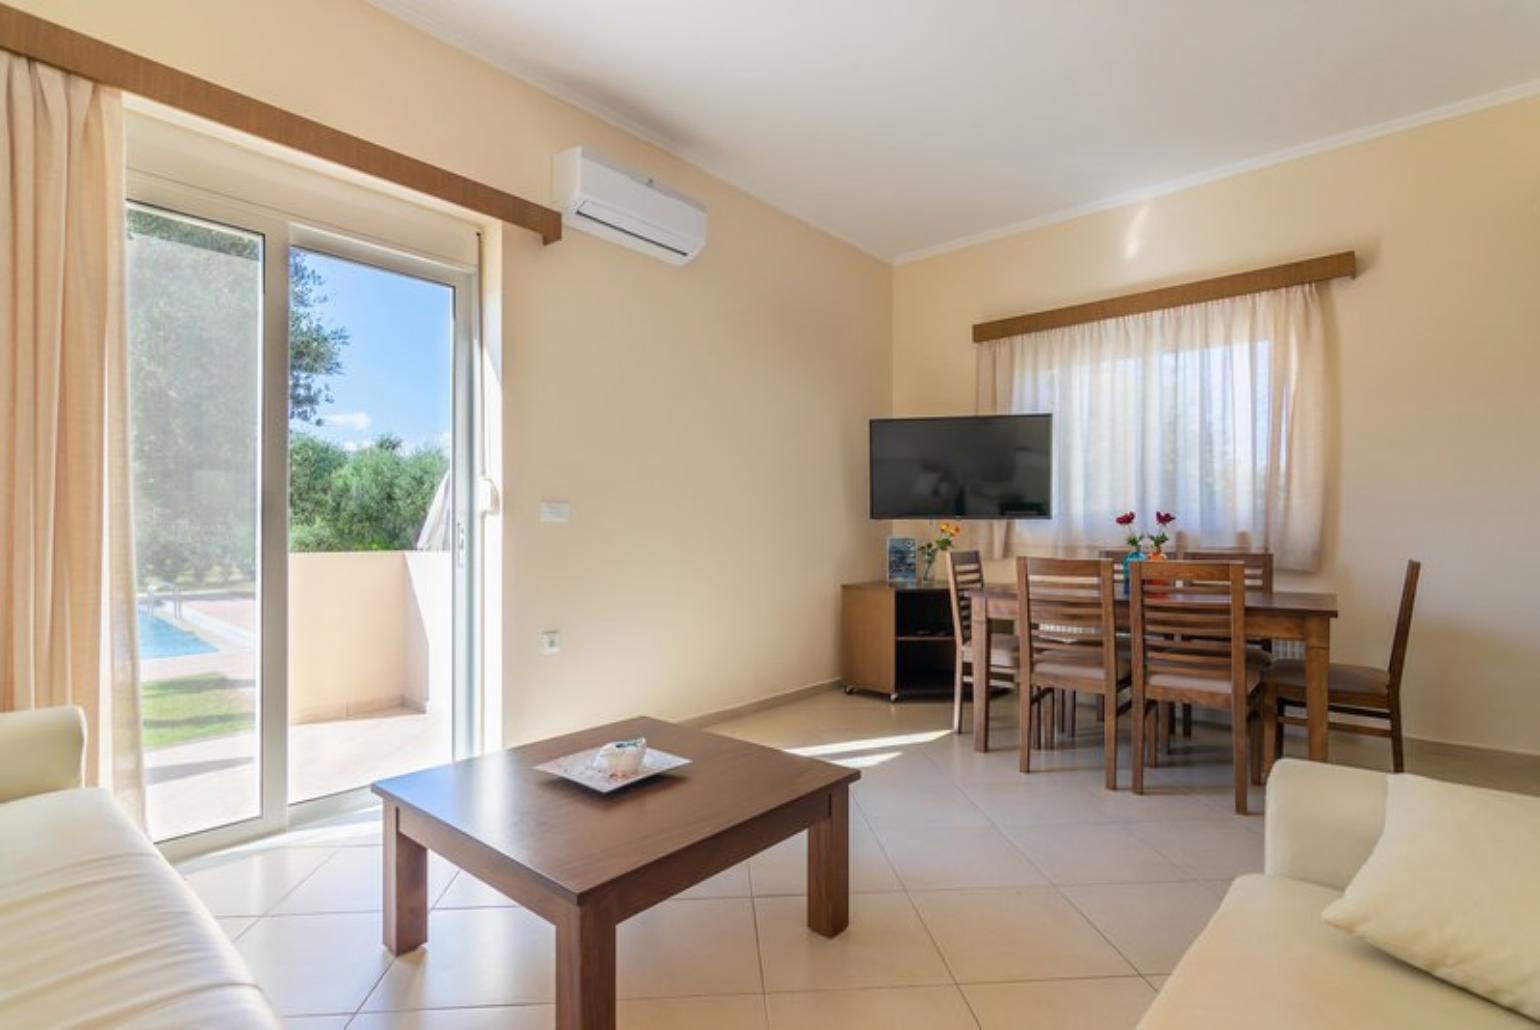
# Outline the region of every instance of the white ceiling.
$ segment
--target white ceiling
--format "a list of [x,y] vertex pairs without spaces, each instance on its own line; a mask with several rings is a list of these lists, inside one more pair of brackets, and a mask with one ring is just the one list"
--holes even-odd
[[1225,172],[1494,94],[1517,95],[1540,88],[1540,0],[645,0],[370,0],[377,6],[635,133],[881,258],[901,260],[954,243]]

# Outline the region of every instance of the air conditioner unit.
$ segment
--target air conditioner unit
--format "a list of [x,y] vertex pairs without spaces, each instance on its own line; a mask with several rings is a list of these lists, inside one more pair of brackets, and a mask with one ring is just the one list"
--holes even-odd
[[554,203],[563,213],[565,225],[609,240],[678,266],[693,260],[706,243],[707,213],[704,205],[661,184],[646,175],[598,155],[584,147],[573,147],[556,155],[553,166]]

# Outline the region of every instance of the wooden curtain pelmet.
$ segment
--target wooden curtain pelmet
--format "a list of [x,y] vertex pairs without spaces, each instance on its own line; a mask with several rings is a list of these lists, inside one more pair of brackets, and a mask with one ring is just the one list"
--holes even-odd
[[157,102],[261,138],[455,204],[537,233],[546,244],[560,240],[562,232],[560,212],[276,107],[0,3],[0,48],[94,81]]
[[1329,255],[1076,305],[975,324],[972,328],[973,342],[980,343],[1046,330],[1211,301],[1356,275],[1356,254],[1352,250]]

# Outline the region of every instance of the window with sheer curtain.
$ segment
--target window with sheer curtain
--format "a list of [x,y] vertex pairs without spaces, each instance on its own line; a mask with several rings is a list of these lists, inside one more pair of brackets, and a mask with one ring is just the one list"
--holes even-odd
[[1121,535],[1111,521],[1118,512],[1133,509],[1148,526],[1156,509],[1176,512],[1189,546],[1245,546],[1273,551],[1281,567],[1310,570],[1318,563],[1322,522],[1326,431],[1324,328],[1316,286],[1306,285],[1038,332],[984,343],[978,349],[979,410],[984,413],[1048,412],[1054,415],[1054,517],[1047,523],[1018,522],[996,530],[996,551],[1019,550],[1028,542],[1078,547],[1114,544]]

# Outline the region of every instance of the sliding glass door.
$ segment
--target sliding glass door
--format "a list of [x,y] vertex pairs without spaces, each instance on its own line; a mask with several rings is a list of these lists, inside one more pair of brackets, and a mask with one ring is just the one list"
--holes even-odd
[[295,805],[346,802],[375,779],[450,760],[473,749],[474,702],[472,478],[473,272],[173,183],[137,176],[128,216],[128,305],[142,700],[150,831],[155,840],[214,844],[284,827]]
[[134,204],[127,213],[127,281],[140,665],[150,831],[158,840],[256,818],[262,812],[260,490],[264,239],[259,233]]
[[289,800],[306,801],[367,785],[376,779],[449,761],[453,755],[453,570],[451,551],[455,514],[453,443],[455,289],[443,282],[406,273],[400,259],[369,253],[340,257],[334,240],[290,250],[289,601],[288,622]]

